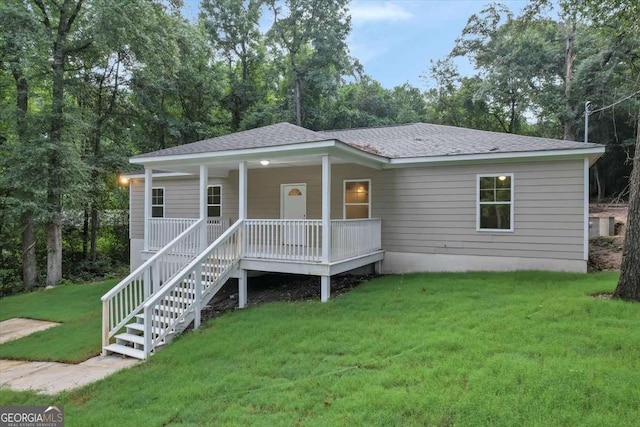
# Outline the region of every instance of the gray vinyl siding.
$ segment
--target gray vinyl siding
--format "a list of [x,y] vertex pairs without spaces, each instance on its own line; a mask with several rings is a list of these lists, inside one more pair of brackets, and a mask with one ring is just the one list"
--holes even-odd
[[[484,165],[397,169],[386,175],[383,183],[373,190],[384,195],[377,212],[383,219],[383,248],[388,251],[434,254],[506,256],[511,257],[551,258],[581,260],[583,256],[584,211],[583,186],[583,160],[572,160]],[[476,196],[477,174],[514,174],[514,232],[494,232],[476,231]]]
[[130,239],[142,239],[144,236],[144,180],[140,179],[131,179],[129,183],[130,199]]
[[[199,179],[194,177],[178,178],[154,178],[152,187],[164,187],[164,195],[165,207],[164,218],[197,218],[199,214]],[[130,201],[130,238],[143,238],[144,234],[144,179],[131,179],[130,184],[131,196]],[[222,185],[222,217],[229,218],[237,218],[238,206],[238,193],[237,179],[234,186],[231,178],[210,178],[207,185]]]
[[[431,254],[474,255],[581,260],[583,256],[584,211],[583,202],[583,160],[569,160],[502,164],[403,168],[383,171],[350,164],[332,164],[331,217],[335,219],[343,218],[343,179],[371,179],[371,217],[382,218],[382,246],[386,251]],[[307,188],[307,219],[321,218],[321,166],[249,169],[248,174],[248,218],[280,218],[280,184],[305,183]],[[514,232],[494,232],[476,231],[476,175],[514,173]],[[165,187],[165,217],[198,217],[198,178],[185,179],[156,179],[152,185]],[[227,178],[210,178],[209,184],[222,184],[223,216],[235,222],[238,211],[238,171],[231,171]],[[131,215],[132,238],[143,238],[143,186],[141,180],[132,180]]]

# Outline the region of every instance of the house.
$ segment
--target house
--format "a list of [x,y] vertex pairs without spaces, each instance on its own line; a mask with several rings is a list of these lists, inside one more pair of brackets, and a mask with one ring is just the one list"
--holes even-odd
[[144,167],[144,174],[130,176],[131,275],[103,297],[103,343],[105,350],[145,358],[187,323],[199,324],[199,310],[231,276],[239,279],[239,307],[245,307],[247,273],[255,271],[320,275],[322,302],[330,298],[330,276],[359,268],[372,268],[384,272],[540,269],[585,272],[588,256],[588,169],[605,150],[601,145],[498,133],[422,123],[375,128],[316,132],[287,123],[281,123],[135,156],[130,162]]

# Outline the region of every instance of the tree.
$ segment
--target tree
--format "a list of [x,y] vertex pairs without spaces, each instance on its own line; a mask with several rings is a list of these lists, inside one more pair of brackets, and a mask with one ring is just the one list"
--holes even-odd
[[74,24],[83,10],[84,0],[65,0],[60,3],[50,0],[33,0],[35,8],[39,14],[39,19],[50,37],[50,50],[52,58],[50,127],[48,135],[47,149],[48,153],[46,202],[48,217],[46,222],[47,244],[47,268],[46,285],[55,285],[62,277],[62,229],[61,224],[62,214],[63,178],[64,138],[63,133],[65,125],[65,66],[70,55],[86,47],[91,41],[89,36],[70,42],[70,38],[74,30]]
[[627,221],[624,247],[623,252],[623,259],[619,281],[614,293],[614,297],[626,300],[635,301],[640,301],[640,113],[637,122],[636,134],[635,153],[633,165],[633,171],[629,182],[630,190],[628,217]]
[[[318,107],[321,101],[321,95],[337,92],[341,76],[350,72],[353,67],[346,43],[346,39],[351,27],[347,6],[347,0],[287,0],[281,3],[274,0],[267,1],[275,19],[269,32],[270,38],[274,43],[277,50],[285,53],[293,90],[293,98],[295,121],[298,126],[302,126],[305,121],[305,108]],[[316,95],[305,100],[305,94],[313,93],[314,88]]]
[[505,116],[503,111],[491,108],[479,94],[482,81],[480,77],[461,77],[451,58],[431,62],[430,74],[422,77],[426,80],[435,82],[435,86],[426,92],[426,122],[493,131],[504,131]]
[[[640,93],[640,19],[640,3],[615,0],[564,0],[561,5],[566,8],[572,8],[588,18],[597,30],[609,40],[609,47],[603,54],[601,64],[610,64],[605,70],[603,82],[615,82],[617,77],[622,75],[624,83],[619,85],[627,93],[635,94]],[[635,106],[635,114],[628,114],[630,122],[635,120],[635,150],[632,170],[629,182],[629,209],[620,278],[613,297],[631,301],[640,301],[640,114],[637,100]],[[549,0],[535,0],[537,4],[545,5],[549,4]],[[605,106],[602,111],[609,110]],[[615,106],[617,102],[610,106]]]
[[227,82],[219,63],[212,60],[212,51],[207,45],[201,27],[193,26],[178,16],[159,13],[155,25],[160,33],[158,38],[150,48],[137,53],[138,64],[133,71],[129,86],[131,93],[129,100],[131,104],[130,114],[135,118],[132,124],[132,130],[136,151],[149,151],[187,143],[229,132],[229,121],[227,117],[221,117],[219,110],[222,93],[226,86]]
[[[26,55],[25,49],[21,47],[26,45],[27,34],[24,32],[28,29],[34,30],[34,23],[25,10],[15,3],[4,8],[0,21],[4,29],[9,31],[3,32],[4,45],[2,51],[4,52],[2,60],[8,64],[15,82],[16,96],[15,125],[20,150],[27,148],[31,143],[28,119],[30,92],[29,79],[26,73],[23,59]],[[22,282],[25,289],[29,290],[37,285],[38,275],[36,252],[36,242],[34,228],[34,212],[32,207],[24,202],[21,206],[20,224],[21,228],[22,270]],[[24,199],[34,194],[28,188],[18,188],[19,194],[18,199]],[[21,183],[16,183],[13,187],[19,187]],[[19,170],[13,170],[19,174]],[[22,179],[21,175],[18,179]]]
[[228,84],[227,92],[223,100],[224,105],[232,114],[231,126],[232,130],[238,130],[249,108],[256,103],[264,92],[263,88],[264,84],[258,77],[259,69],[264,62],[264,49],[262,45],[262,37],[259,30],[259,22],[263,0],[250,0],[246,2],[242,0],[202,0],[200,18],[203,23],[207,34],[217,52],[227,60]]
[[528,69],[533,57],[530,53],[517,48],[513,41],[514,32],[518,31],[517,26],[509,9],[500,5],[490,5],[477,15],[472,15],[469,20],[450,55],[451,57],[468,56],[472,59],[482,78],[478,90],[477,97],[483,99],[494,112],[494,116],[499,120],[504,131],[510,133],[516,133],[520,131],[524,111],[529,107],[530,99],[529,81],[532,76]]

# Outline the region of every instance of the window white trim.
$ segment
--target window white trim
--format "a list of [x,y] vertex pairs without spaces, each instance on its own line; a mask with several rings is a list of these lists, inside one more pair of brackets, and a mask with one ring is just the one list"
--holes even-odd
[[[488,173],[484,174],[477,174],[475,183],[476,189],[476,232],[504,233],[513,232],[514,230],[514,213],[515,209],[514,196],[514,173]],[[495,202],[481,202],[486,205],[493,204],[510,204],[510,229],[495,229],[481,228],[480,225],[481,208],[480,195],[480,180],[484,177],[497,177],[499,176],[505,176],[510,177],[511,186],[510,187],[510,201],[508,202],[503,201]]]
[[[151,196],[151,218],[162,218],[166,217],[166,192],[165,187],[152,187]],[[161,204],[155,204],[153,194],[154,190],[162,190],[162,199],[163,203]],[[153,211],[155,207],[162,207],[162,215],[161,217],[153,216]]]
[[[347,219],[346,216],[346,211],[347,205],[354,206],[368,206],[368,219],[372,218],[372,190],[371,179],[344,179],[343,182],[343,192],[342,196],[343,212],[343,219]],[[347,183],[352,182],[368,182],[368,203],[346,203],[346,189]]]
[[[212,185],[207,185],[206,197],[207,217],[210,218],[216,218],[214,217],[210,217],[208,214],[210,206],[211,207],[219,207],[220,211],[220,215],[217,217],[222,217],[223,215],[222,207],[223,203],[222,202],[223,186],[220,184],[210,184]],[[209,189],[216,187],[220,188],[220,203],[217,204],[213,203],[214,204],[209,203]]]

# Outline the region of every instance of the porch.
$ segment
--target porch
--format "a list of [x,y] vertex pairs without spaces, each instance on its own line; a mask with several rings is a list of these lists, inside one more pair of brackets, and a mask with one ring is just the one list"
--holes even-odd
[[[331,141],[305,151],[304,156],[287,150],[299,151],[299,147],[270,150],[271,161],[261,160],[262,154],[226,152],[204,159],[199,156],[175,162],[170,159],[146,159],[140,162],[145,166],[144,192],[131,200],[144,200],[143,206],[132,208],[141,212],[143,237],[140,251],[146,259],[122,281],[103,297],[103,347],[105,354],[113,352],[145,359],[193,321],[195,329],[200,326],[200,309],[233,277],[238,278],[238,308],[247,306],[247,277],[252,271],[302,274],[320,276],[321,302],[330,300],[331,276],[367,266],[378,268],[384,256],[381,239],[381,219],[371,218],[371,174],[376,165],[364,154],[354,155],[351,148],[336,148]],[[183,183],[153,182],[163,174]],[[332,184],[332,163],[339,164],[338,180]],[[334,199],[342,199],[342,203],[332,203],[332,185]],[[154,174],[156,168],[166,172]]]
[[[310,274],[322,276],[335,274],[359,267],[377,262],[382,259],[381,244],[381,220],[377,218],[365,219],[330,220],[330,241],[329,259],[323,259],[323,227],[322,220],[316,219],[247,219],[243,221],[242,229],[240,269],[287,273]],[[149,256],[160,250],[200,220],[197,218],[150,218]],[[229,228],[229,221],[222,218],[208,218],[206,222],[207,245],[211,244]],[[193,248],[193,254],[198,253],[198,246],[194,243],[184,248]]]
[[163,176],[145,160],[144,193],[140,186],[131,200],[144,200],[144,206],[138,207],[145,226],[137,228],[145,234],[137,234],[143,262],[149,259],[197,221],[206,222],[206,237],[201,240],[206,245],[213,243],[233,223],[242,220],[239,232],[242,236],[239,263],[232,275],[240,278],[242,270],[320,275],[326,283],[331,275],[376,263],[382,259],[381,220],[372,216],[371,186],[373,178],[380,177],[378,165],[359,154],[323,148],[311,154],[269,153],[270,161],[260,160],[262,154],[245,160],[222,153],[215,158],[194,160],[188,164],[172,165],[171,180],[155,180]]

